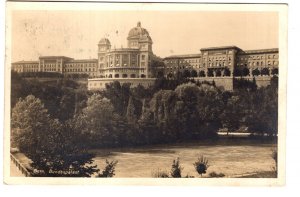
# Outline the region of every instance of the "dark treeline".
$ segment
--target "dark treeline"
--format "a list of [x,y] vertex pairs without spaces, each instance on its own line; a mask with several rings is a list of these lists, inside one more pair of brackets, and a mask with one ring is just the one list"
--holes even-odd
[[75,81],[64,78],[58,80],[55,86],[42,83],[37,80],[29,81],[21,77],[16,73],[12,73],[12,97],[11,104],[13,108],[19,99],[32,94],[43,103],[51,118],[56,119],[62,123],[68,121],[75,133],[81,133],[85,136],[80,140],[93,147],[105,147],[128,146],[162,143],[167,143],[200,139],[216,139],[218,129],[224,128],[230,131],[235,131],[243,127],[258,135],[277,136],[277,115],[278,97],[277,92],[278,80],[275,76],[268,87],[257,88],[255,81],[248,81],[243,79],[235,80],[234,85],[235,90],[231,92],[219,90],[214,83],[205,82],[201,83],[180,76],[176,78],[169,79],[162,77],[158,79],[152,87],[147,89],[142,86],[130,88],[130,84],[121,84],[117,81],[108,85],[105,90],[94,92],[89,92],[84,88],[79,86]]

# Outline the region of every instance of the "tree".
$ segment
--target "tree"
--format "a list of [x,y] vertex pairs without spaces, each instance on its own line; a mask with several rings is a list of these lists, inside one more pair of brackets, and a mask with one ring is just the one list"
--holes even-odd
[[197,77],[197,71],[196,70],[192,70],[191,73],[191,77]]
[[87,153],[86,148],[80,141],[81,137],[78,133],[74,133],[72,129],[67,125],[63,125],[56,119],[52,120],[40,100],[31,95],[22,100],[21,98],[13,109],[12,114],[12,128],[13,132],[12,135],[20,151],[26,155],[32,161],[31,166],[34,170],[32,172],[33,176],[52,176],[50,177],[63,176],[90,177],[93,173],[98,172],[97,166],[92,164],[94,155]]
[[208,71],[207,76],[210,77],[214,77],[214,73],[212,69],[208,69]]
[[270,75],[269,68],[263,68],[261,71],[261,75]]
[[181,178],[181,172],[183,168],[180,166],[179,158],[176,159],[178,160],[173,160],[173,162],[172,166],[171,171],[170,173],[173,178]]
[[279,73],[279,72],[278,68],[273,68],[271,72],[272,75],[278,75]]
[[228,99],[227,105],[226,105],[224,110],[220,116],[221,121],[224,128],[227,128],[228,132],[227,131],[227,135],[229,131],[236,131],[240,126],[240,122],[241,114],[240,109],[238,103],[238,97],[230,97],[232,98]]
[[113,83],[106,85],[106,89],[103,94],[104,96],[105,97],[110,100],[110,101],[113,105],[114,109],[119,115],[124,116],[126,115],[126,111],[128,102],[130,95],[130,84],[126,83],[122,84],[121,85],[119,81],[114,81]]
[[221,71],[220,70],[216,70],[216,76],[219,77],[222,75]]
[[114,108],[110,100],[97,94],[94,94],[88,99],[86,108],[83,109],[81,114],[74,119],[75,124],[78,130],[88,135],[90,140],[89,144],[90,143],[96,146],[111,145],[118,141],[118,135],[121,130],[121,125],[117,126],[119,120],[121,119],[119,115],[114,112]]
[[119,161],[115,161],[109,162],[107,159],[106,161],[106,165],[103,171],[96,176],[99,177],[103,177],[101,178],[106,177],[104,178],[113,177],[115,174],[115,168],[118,162]]
[[242,71],[240,69],[236,68],[235,68],[233,72],[233,75],[236,76],[242,76]]
[[191,77],[191,74],[189,70],[184,70],[183,75],[184,78],[188,78]]
[[230,76],[231,73],[229,69],[226,67],[224,70],[224,76]]
[[257,68],[253,70],[252,73],[253,76],[259,76],[260,74],[259,68],[258,70]]
[[194,164],[194,166],[196,170],[201,176],[202,178],[202,174],[205,174],[206,173],[208,168],[209,168],[208,160],[209,159],[205,158],[202,154]]
[[126,115],[128,123],[133,124],[135,124],[137,118],[135,114],[135,106],[134,106],[132,97],[130,97],[128,102],[127,111]]
[[248,76],[250,73],[249,69],[246,67],[244,67],[242,71],[242,76]]
[[199,70],[199,77],[205,77],[205,71],[201,70],[200,72]]

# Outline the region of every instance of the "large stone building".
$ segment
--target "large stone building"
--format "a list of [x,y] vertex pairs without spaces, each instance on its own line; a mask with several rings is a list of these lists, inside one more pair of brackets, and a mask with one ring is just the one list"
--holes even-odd
[[88,89],[93,90],[104,89],[106,85],[114,81],[118,81],[121,83],[131,83],[132,86],[141,85],[147,87],[153,84],[159,72],[169,78],[181,74],[186,77],[192,77],[196,80],[201,81],[214,81],[217,86],[222,86],[228,90],[233,90],[233,78],[242,76],[251,80],[255,76],[258,86],[264,86],[269,84],[271,75],[278,75],[279,58],[278,49],[250,50],[243,50],[235,46],[202,48],[198,54],[180,55],[175,55],[167,57],[163,59],[164,64],[157,64],[159,58],[153,54],[152,47],[153,42],[148,31],[142,27],[139,21],[136,26],[129,31],[127,38],[127,48],[111,48],[111,42],[106,38],[99,39],[98,48],[98,59],[75,60],[75,59],[63,56],[43,56],[39,57],[39,61],[21,61],[12,63],[12,69],[18,72],[53,72],[60,73],[64,75],[75,74],[84,74],[89,76],[88,83]]
[[[153,43],[148,31],[142,27],[139,21],[136,26],[129,31],[127,39],[127,48],[112,48],[110,41],[106,38],[101,39],[98,44],[98,59],[78,60],[63,56],[43,56],[39,58],[39,61],[21,61],[12,63],[12,69],[18,72],[57,72],[65,75],[72,74],[88,74],[89,78],[95,78],[89,81],[88,85],[89,89],[104,88],[106,84],[117,80],[123,83],[131,83],[134,85],[140,84],[146,86],[153,84],[156,70],[155,68],[151,63],[159,58],[152,53],[152,45]],[[139,78],[143,78],[143,80],[139,80]]]
[[20,61],[12,63],[12,70],[16,71],[17,72],[49,72],[65,74],[65,75],[72,74],[87,74],[90,78],[97,77],[98,75],[98,63],[97,59],[73,60],[75,59],[63,56],[41,56],[40,58],[39,56],[39,61]]
[[181,55],[176,55],[167,57],[164,59],[165,67],[165,75],[169,77],[173,76],[179,73],[187,75],[191,77],[216,77],[239,76],[268,76],[278,74],[279,59],[278,49],[249,50],[243,50],[235,46],[228,46],[224,47],[218,47],[204,48],[200,49],[201,53],[197,54]]

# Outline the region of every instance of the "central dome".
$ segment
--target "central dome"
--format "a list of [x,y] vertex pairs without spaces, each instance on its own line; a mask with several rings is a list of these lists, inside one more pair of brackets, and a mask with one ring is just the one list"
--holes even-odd
[[149,34],[147,30],[141,27],[141,23],[139,21],[137,24],[137,27],[132,28],[129,32],[128,35],[128,39],[133,38],[138,38],[144,36],[149,36]]

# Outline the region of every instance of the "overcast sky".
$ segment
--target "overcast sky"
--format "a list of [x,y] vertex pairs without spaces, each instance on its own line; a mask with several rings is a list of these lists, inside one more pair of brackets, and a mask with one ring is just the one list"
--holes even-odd
[[97,58],[97,44],[102,37],[107,36],[111,42],[112,46],[117,48],[121,46],[127,47],[127,36],[130,29],[136,26],[137,22],[140,21],[142,26],[148,30],[153,41],[153,50],[156,55],[163,57],[176,54],[200,53],[199,49],[205,47],[211,47],[231,45],[235,45],[245,50],[255,49],[274,48],[278,48],[278,16],[276,12],[214,12],[192,11],[187,12],[183,11],[97,11],[13,11],[12,18],[12,61],[27,60],[37,60],[40,55],[62,55],[72,57],[76,59],[82,59]]

